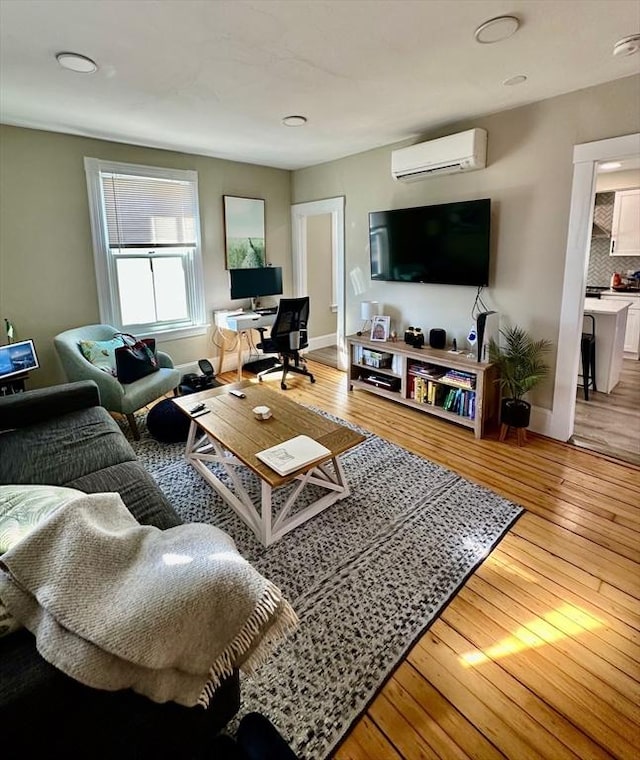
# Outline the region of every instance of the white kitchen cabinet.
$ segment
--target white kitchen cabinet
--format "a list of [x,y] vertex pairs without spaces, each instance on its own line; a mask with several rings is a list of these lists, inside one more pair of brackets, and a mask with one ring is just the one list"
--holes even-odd
[[631,190],[616,191],[614,202],[610,255],[615,256],[640,256],[640,188]]
[[633,354],[636,359],[640,357],[640,305],[636,308],[630,308],[628,312],[627,325],[625,337],[624,349],[625,353]]
[[618,293],[603,293],[600,299],[613,300],[622,300],[630,302],[631,305],[627,313],[627,320],[624,341],[624,353],[627,358],[640,359],[640,294],[620,292]]

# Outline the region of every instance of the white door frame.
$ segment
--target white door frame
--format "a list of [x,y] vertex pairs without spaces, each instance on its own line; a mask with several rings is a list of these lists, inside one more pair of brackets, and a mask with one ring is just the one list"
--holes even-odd
[[575,415],[576,389],[586,281],[597,171],[598,162],[636,156],[640,155],[640,132],[629,135],[576,145],[573,157],[574,168],[561,308],[552,414],[548,434],[555,439],[567,441],[573,433]]
[[345,338],[345,258],[344,235],[344,214],[345,199],[344,196],[296,204],[291,207],[293,278],[294,297],[306,296],[308,291],[307,242],[307,217],[327,214],[331,214],[333,269],[332,298],[337,318],[336,340],[338,348],[338,368],[345,371],[347,366]]

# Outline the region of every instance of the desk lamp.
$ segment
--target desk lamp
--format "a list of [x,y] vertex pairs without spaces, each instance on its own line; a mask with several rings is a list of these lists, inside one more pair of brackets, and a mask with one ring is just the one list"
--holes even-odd
[[361,335],[371,328],[371,321],[373,317],[380,313],[379,310],[379,302],[375,301],[363,301],[360,305],[361,318],[363,322],[361,329],[357,334]]

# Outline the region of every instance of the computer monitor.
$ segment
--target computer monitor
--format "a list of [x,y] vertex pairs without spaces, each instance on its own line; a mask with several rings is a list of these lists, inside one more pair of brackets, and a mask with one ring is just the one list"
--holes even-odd
[[33,340],[27,340],[5,345],[0,347],[0,381],[5,380],[38,368],[39,364]]
[[282,267],[261,267],[259,268],[242,268],[229,270],[230,278],[230,294],[232,299],[250,298],[254,300],[263,296],[276,295],[282,294]]

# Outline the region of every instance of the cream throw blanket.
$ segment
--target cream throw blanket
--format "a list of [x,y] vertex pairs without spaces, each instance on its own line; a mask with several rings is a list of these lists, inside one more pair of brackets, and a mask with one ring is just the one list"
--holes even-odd
[[163,531],[151,526],[140,526],[116,494],[84,495],[64,505],[0,558],[0,597],[14,616],[36,636],[36,647],[46,660],[83,684],[106,690],[131,688],[157,702],[174,701],[186,706],[207,705],[218,684],[238,666],[249,673],[268,657],[271,648],[298,624],[297,616],[279,590],[240,556],[231,537],[213,526],[197,523],[185,524]]

